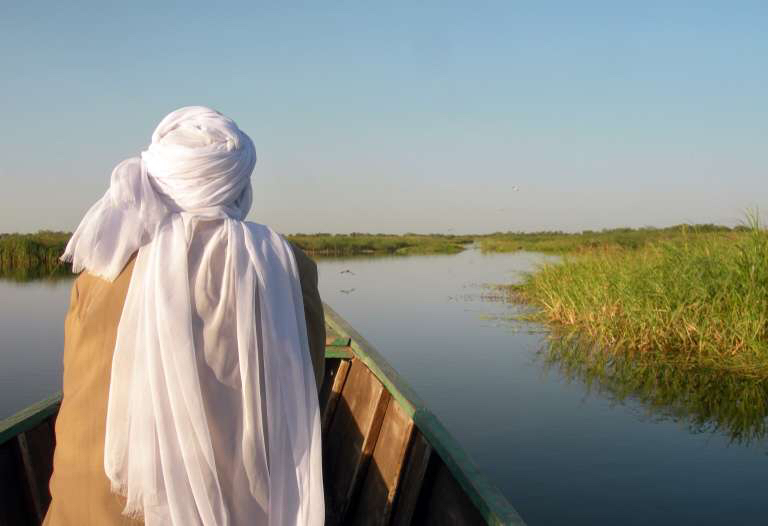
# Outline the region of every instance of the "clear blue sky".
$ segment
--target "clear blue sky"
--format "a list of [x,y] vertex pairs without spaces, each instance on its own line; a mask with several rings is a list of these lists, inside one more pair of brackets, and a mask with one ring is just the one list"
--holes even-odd
[[285,231],[473,232],[662,225],[684,222],[738,223],[746,208],[768,205],[768,1],[750,2],[433,2],[316,2],[292,8],[257,2],[162,5],[158,2],[96,2],[73,7],[61,2],[2,2],[0,9],[0,154],[0,232],[74,228],[85,210],[106,190],[113,165],[144,149],[158,120],[177,107],[195,104],[209,105],[234,118],[255,141],[259,157],[254,176],[255,201],[250,218]]

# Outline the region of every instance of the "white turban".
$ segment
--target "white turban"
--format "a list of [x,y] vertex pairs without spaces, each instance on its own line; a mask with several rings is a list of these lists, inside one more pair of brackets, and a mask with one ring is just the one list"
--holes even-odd
[[112,281],[134,253],[138,253],[117,333],[110,386],[105,445],[105,470],[114,491],[128,498],[124,514],[143,517],[147,526],[321,525],[324,519],[318,400],[308,347],[301,291],[293,252],[285,240],[267,226],[242,221],[251,207],[251,175],[257,158],[252,140],[230,119],[207,107],[184,107],[162,119],[147,150],[115,167],[109,191],[87,212],[61,258],[72,262],[74,271],[84,270]]

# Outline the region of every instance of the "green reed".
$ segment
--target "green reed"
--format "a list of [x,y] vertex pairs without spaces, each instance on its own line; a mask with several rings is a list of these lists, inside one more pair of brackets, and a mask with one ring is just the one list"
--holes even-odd
[[662,358],[681,367],[693,366],[768,379],[768,233],[754,221],[750,228],[739,233],[727,232],[684,235],[674,240],[650,243],[639,249],[601,248],[564,256],[560,263],[543,265],[526,277],[521,285],[510,287],[509,291],[537,307],[534,318],[574,328],[611,353],[629,350]]
[[69,233],[48,231],[40,231],[33,234],[0,234],[0,277],[17,281],[26,281],[34,279],[59,277],[68,273],[68,266],[60,262],[59,258],[63,252],[70,235]]

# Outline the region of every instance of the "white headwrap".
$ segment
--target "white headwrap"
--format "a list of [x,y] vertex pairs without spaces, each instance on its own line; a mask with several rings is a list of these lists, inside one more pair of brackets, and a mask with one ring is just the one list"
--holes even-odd
[[188,107],[172,112],[159,123],[147,150],[115,167],[108,192],[88,211],[69,243],[62,259],[72,262],[75,272],[84,270],[113,281],[134,253],[138,252],[118,329],[112,367],[107,418],[104,465],[114,491],[127,497],[126,514],[143,517],[148,526],[322,525],[324,520],[318,400],[308,347],[302,297],[295,260],[287,242],[268,227],[243,221],[251,205],[250,177],[257,157],[251,140],[230,119],[206,107]]

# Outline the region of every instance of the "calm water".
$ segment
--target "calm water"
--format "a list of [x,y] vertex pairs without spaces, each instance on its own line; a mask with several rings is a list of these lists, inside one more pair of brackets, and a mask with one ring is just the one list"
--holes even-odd
[[[761,426],[750,420],[750,440],[739,440],[723,422],[722,414],[715,418],[719,406],[740,407],[741,413],[731,420],[742,423],[751,413],[743,400],[725,400],[711,393],[713,382],[692,382],[709,385],[707,393],[676,393],[673,398],[685,400],[671,409],[638,393],[620,397],[622,386],[610,381],[587,384],[587,375],[545,361],[546,334],[542,327],[508,321],[517,307],[489,300],[485,284],[511,282],[545,257],[533,254],[484,255],[472,250],[453,256],[425,256],[320,261],[320,277],[322,297],[374,344],[414,387],[531,525],[548,524],[768,524],[768,444]],[[0,418],[57,390],[63,321],[70,283],[15,285],[0,281],[0,383]],[[686,405],[696,406],[689,415]]]

